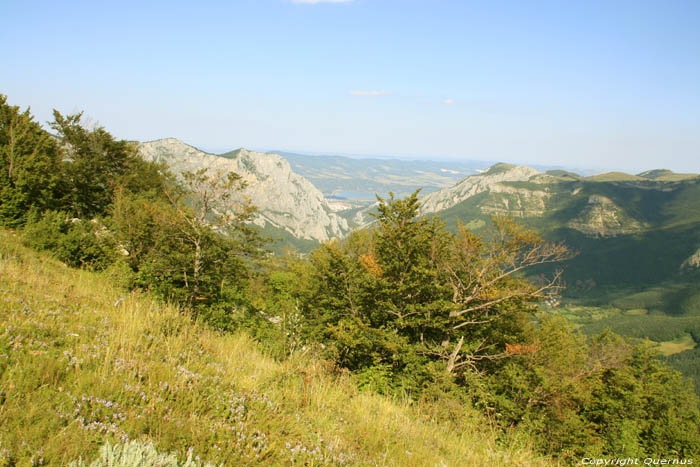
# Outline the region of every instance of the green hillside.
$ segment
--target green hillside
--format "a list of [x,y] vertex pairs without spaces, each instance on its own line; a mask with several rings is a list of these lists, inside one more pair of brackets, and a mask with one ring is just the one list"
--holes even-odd
[[546,172],[545,173],[552,176],[559,177],[567,179],[578,179],[582,178],[580,175],[569,171],[563,170],[550,170]]
[[146,296],[115,289],[105,275],[66,268],[62,263],[20,247],[13,233],[1,229],[0,233],[0,465],[64,465],[81,457],[89,462],[106,441],[116,444],[132,440],[154,444],[160,453],[174,452],[183,462],[189,449],[202,462],[230,465],[491,465],[545,465],[549,463],[517,443],[497,444],[484,419],[468,410],[457,417],[443,415],[441,406],[410,406],[367,392],[359,392],[349,376],[306,354],[280,364],[262,353],[255,342],[244,334],[223,335],[196,324],[174,307],[161,305]]
[[[688,263],[700,248],[700,182],[696,176],[681,177],[681,181],[665,181],[678,175],[661,170],[642,173],[638,177],[609,175],[582,179],[564,178],[567,174],[550,172],[559,179],[552,183],[504,182],[500,185],[511,189],[481,193],[438,213],[452,231],[460,220],[470,229],[481,231],[490,224],[489,214],[509,214],[541,232],[546,239],[563,242],[579,254],[564,264],[563,280],[566,286],[561,312],[578,324],[584,332],[594,334],[608,327],[625,336],[649,339],[661,346],[667,343],[690,338],[693,343],[668,356],[668,360],[687,375],[696,378],[697,389],[700,394],[700,289],[700,273]],[[584,311],[588,306],[597,310],[594,315]],[[541,268],[540,273],[551,273],[551,269]],[[539,199],[545,200],[541,206],[533,202]]]
[[[503,182],[501,186],[510,187],[508,191],[483,192],[437,214],[454,230],[458,221],[466,223],[482,220],[479,225],[487,226],[491,214],[512,215],[541,232],[547,238],[564,242],[580,254],[566,266],[566,277],[569,284],[591,280],[601,287],[644,287],[678,277],[682,279],[681,264],[700,248],[700,182],[696,179],[680,182],[592,182],[584,180],[560,181],[555,183]],[[534,205],[535,192],[541,193],[542,205]]]
[[618,181],[628,181],[641,180],[644,178],[637,176],[628,174],[621,172],[609,172],[605,173],[587,177],[588,180],[593,181],[603,182]]
[[664,181],[679,181],[697,178],[699,174],[683,174],[675,173],[670,170],[666,169],[656,169],[643,172],[637,175],[639,177],[645,178],[653,180]]

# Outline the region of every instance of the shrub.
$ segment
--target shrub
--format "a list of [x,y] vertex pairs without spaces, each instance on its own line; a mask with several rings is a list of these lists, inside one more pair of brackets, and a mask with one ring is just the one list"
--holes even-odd
[[35,249],[50,251],[56,258],[72,267],[81,267],[93,270],[103,270],[116,260],[116,245],[111,233],[96,221],[85,221],[78,219],[70,219],[66,213],[57,211],[47,211],[40,215],[35,212],[31,213],[24,228],[23,235],[25,244]]

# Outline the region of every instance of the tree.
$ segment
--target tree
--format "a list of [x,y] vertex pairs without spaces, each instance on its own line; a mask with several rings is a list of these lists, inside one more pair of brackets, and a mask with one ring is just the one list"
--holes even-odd
[[245,223],[252,218],[254,210],[249,201],[239,193],[246,186],[237,174],[209,174],[206,169],[194,173],[185,173],[179,182],[165,184],[160,197],[130,194],[126,191],[118,191],[113,210],[113,215],[120,242],[128,252],[127,261],[136,272],[138,284],[195,310],[214,305],[230,298],[229,294],[242,287],[248,273],[247,260],[261,255],[262,241],[254,230]]
[[647,348],[633,345],[609,331],[587,338],[578,332],[563,318],[544,315],[535,323],[530,323],[525,330],[525,339],[532,344],[507,361],[498,372],[483,377],[484,390],[474,396],[480,405],[487,407],[501,426],[520,426],[531,432],[538,449],[566,460],[579,459],[583,456],[654,457],[697,457],[700,444],[700,412],[697,398],[680,374],[663,364]]
[[558,290],[558,276],[537,286],[525,279],[524,273],[534,266],[566,259],[571,255],[564,246],[546,242],[535,234],[506,219],[494,218],[491,237],[484,239],[460,227],[457,235],[449,234],[437,217],[427,218],[419,216],[418,192],[404,199],[379,199],[376,224],[370,233],[352,235],[346,240],[327,243],[311,256],[315,274],[314,286],[306,310],[308,339],[324,342],[340,364],[354,370],[380,369],[398,379],[405,378],[415,389],[435,378],[434,370],[440,366],[450,375],[461,378],[466,371],[493,371],[495,362],[513,356],[524,343],[523,329],[535,310],[535,303]]
[[41,211],[56,207],[56,199],[60,178],[60,160],[55,140],[34,120],[28,109],[21,113],[19,107],[7,105],[7,96],[0,95],[0,224],[11,226],[23,225],[31,209]]
[[510,357],[512,352],[508,350],[508,345],[518,344],[524,321],[534,313],[536,303],[556,295],[561,288],[560,281],[561,271],[557,271],[553,277],[535,283],[524,275],[533,268],[544,264],[559,263],[574,256],[565,245],[545,241],[533,231],[525,228],[510,218],[492,217],[492,229],[478,236],[459,223],[458,231],[450,246],[450,250],[440,265],[451,290],[454,307],[449,314],[449,328],[439,350],[435,345],[432,351],[446,360],[447,372],[457,372],[465,368],[478,370],[479,362],[487,362]]
[[[165,193],[176,214],[171,226],[178,234],[180,240],[189,245],[191,252],[191,294],[192,299],[199,300],[200,290],[203,286],[203,271],[207,257],[206,248],[214,249],[216,243],[213,236],[217,233],[222,234],[231,245],[231,249],[241,255],[256,256],[262,243],[256,232],[245,223],[251,220],[255,210],[249,199],[239,193],[247,186],[239,175],[232,172],[225,174],[220,172],[210,175],[207,168],[194,172],[185,172],[179,185],[173,190],[166,188]],[[211,259],[214,265],[221,264],[224,259]],[[190,286],[185,274],[186,286]]]
[[138,150],[135,144],[124,140],[117,140],[102,127],[88,128],[81,123],[82,113],[64,116],[54,109],[54,121],[50,125],[57,133],[64,162],[62,175],[64,179],[61,208],[80,218],[92,219],[96,216],[104,215],[109,211],[116,188],[122,185],[134,193],[159,190],[163,182],[163,166],[143,161],[138,154]]

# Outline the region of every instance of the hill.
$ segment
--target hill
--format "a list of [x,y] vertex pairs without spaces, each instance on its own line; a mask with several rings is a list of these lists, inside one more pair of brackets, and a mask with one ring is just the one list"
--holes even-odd
[[517,444],[497,445],[486,421],[470,410],[451,411],[437,405],[403,404],[366,392],[358,392],[349,376],[304,353],[282,364],[265,356],[247,335],[222,335],[192,322],[174,307],[162,305],[139,293],[126,294],[111,285],[114,278],[69,268],[56,261],[21,247],[13,233],[0,229],[0,465],[65,465],[80,458],[92,460],[106,440],[113,444],[136,440],[145,446],[152,442],[160,453],[173,453],[183,460],[189,456],[199,465],[205,462],[228,465],[545,465],[549,463]]
[[675,173],[670,170],[666,169],[656,169],[643,172],[636,175],[639,177],[645,178],[653,180],[666,181],[678,181],[690,179],[698,177],[698,174],[681,174]]
[[608,172],[606,173],[600,174],[587,177],[588,180],[593,181],[605,182],[620,181],[628,181],[643,180],[643,177],[639,176],[632,175],[621,172]]

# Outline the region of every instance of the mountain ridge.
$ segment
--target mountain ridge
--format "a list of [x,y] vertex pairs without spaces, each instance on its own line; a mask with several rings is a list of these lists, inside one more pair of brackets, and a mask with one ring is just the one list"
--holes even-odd
[[175,174],[203,169],[238,173],[248,185],[243,192],[258,209],[253,223],[261,227],[267,224],[282,229],[299,238],[322,241],[342,235],[348,231],[347,221],[335,213],[336,209],[329,204],[321,192],[306,179],[292,170],[288,162],[282,157],[273,153],[262,153],[241,148],[221,155],[206,153],[175,138],[167,138],[139,144],[139,154],[146,160],[166,163]]

